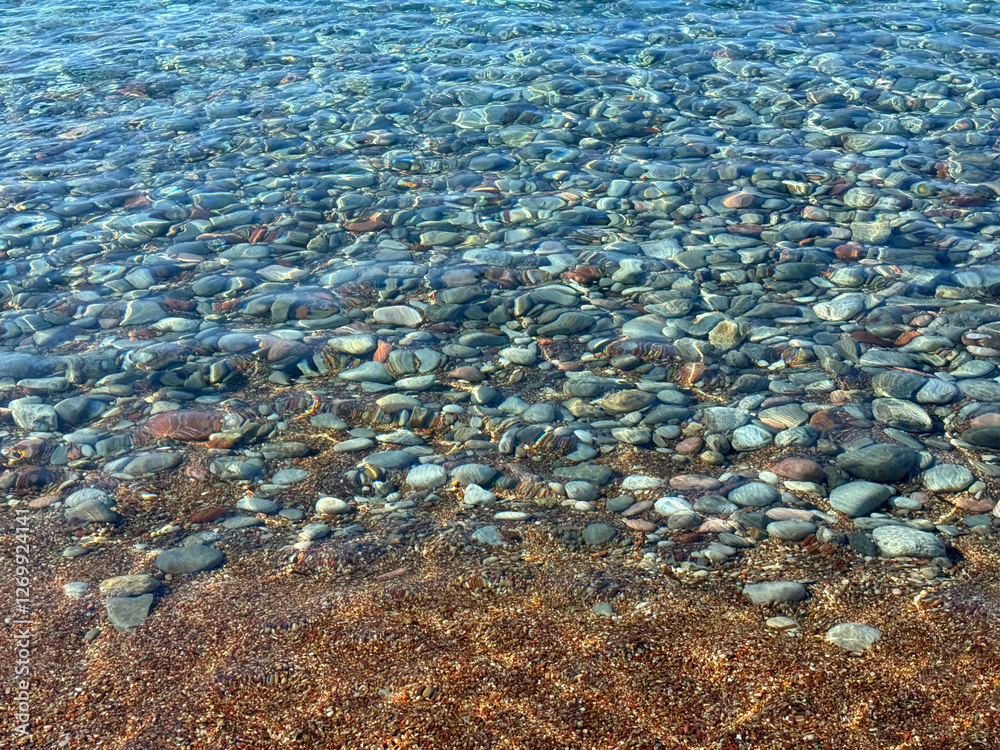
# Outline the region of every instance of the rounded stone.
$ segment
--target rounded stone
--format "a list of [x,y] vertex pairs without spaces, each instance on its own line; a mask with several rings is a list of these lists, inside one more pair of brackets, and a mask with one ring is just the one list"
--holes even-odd
[[923,478],[923,488],[932,492],[960,492],[968,488],[975,480],[975,476],[971,470],[964,466],[953,464],[939,464],[925,471]]
[[351,505],[342,499],[333,497],[322,497],[316,502],[315,511],[318,515],[341,515],[350,513],[352,509]]
[[471,463],[457,466],[451,470],[451,478],[460,485],[476,484],[482,486],[489,484],[498,472],[492,467],[488,465],[479,463]]
[[380,324],[407,327],[415,327],[420,325],[422,321],[421,313],[412,307],[403,305],[401,306],[391,306],[378,308],[373,311],[372,316],[375,322]]
[[784,520],[773,522],[767,525],[766,530],[771,537],[784,541],[793,542],[797,542],[816,532],[817,528],[815,524],[809,522],[797,520]]
[[847,623],[841,623],[830,628],[826,633],[825,640],[846,650],[857,653],[865,651],[872,647],[877,640],[881,638],[881,631],[876,628],[859,623],[851,622]]
[[919,406],[911,402],[893,398],[875,398],[872,403],[872,412],[877,420],[891,427],[910,432],[922,433],[931,431],[933,424],[929,415]]
[[155,565],[163,572],[169,574],[188,574],[212,569],[224,563],[226,558],[223,552],[216,548],[197,544],[189,546],[180,547],[165,551],[156,556]]
[[841,454],[836,458],[837,466],[858,478],[874,482],[889,483],[898,481],[910,473],[917,463],[919,457],[916,452],[906,447],[889,444],[874,444],[855,451],[849,451]]
[[915,529],[905,526],[882,526],[872,530],[872,536],[881,553],[887,557],[910,557],[931,559],[937,557],[946,557],[946,548],[938,537],[932,533]]
[[748,451],[760,449],[771,443],[773,439],[773,435],[769,431],[762,427],[755,425],[745,425],[736,429],[733,433],[731,441],[733,449],[737,451]]
[[662,516],[669,516],[677,512],[691,510],[691,504],[682,497],[668,496],[659,499],[655,502],[654,507],[655,512]]
[[866,481],[857,481],[838,486],[831,491],[829,499],[832,508],[851,517],[864,516],[878,509],[895,493],[891,487]]
[[766,507],[780,500],[780,494],[773,486],[760,482],[752,482],[733,489],[726,498],[735,504],[745,507]]
[[300,531],[298,536],[299,540],[306,541],[312,541],[322,539],[330,534],[330,527],[327,523],[318,522],[305,525]]
[[496,501],[496,495],[477,484],[473,483],[466,486],[463,497],[463,502],[468,505],[490,505]]
[[431,489],[443,486],[447,481],[448,477],[447,472],[443,466],[436,464],[423,464],[410,469],[406,478],[406,483],[411,487],[415,489]]
[[746,600],[755,605],[765,605],[779,603],[791,603],[798,602],[806,598],[808,592],[803,585],[795,582],[785,581],[777,581],[745,585],[741,593]]
[[601,523],[595,523],[589,525],[584,529],[583,536],[585,543],[591,546],[597,546],[608,542],[614,539],[617,535],[617,530],[613,527],[609,525]]

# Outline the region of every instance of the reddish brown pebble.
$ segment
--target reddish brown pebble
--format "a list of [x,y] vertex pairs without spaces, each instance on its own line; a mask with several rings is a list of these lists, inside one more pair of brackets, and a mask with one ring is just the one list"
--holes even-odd
[[671,488],[679,491],[704,492],[708,492],[719,489],[723,485],[718,479],[709,476],[693,474],[685,474],[672,477],[669,483]]
[[826,476],[821,465],[812,459],[792,457],[780,461],[772,467],[772,471],[781,477],[796,481],[825,482]]
[[756,199],[755,195],[746,191],[739,191],[727,195],[722,199],[722,203],[728,208],[746,208],[752,206]]
[[680,534],[673,537],[673,541],[680,544],[686,544],[698,542],[701,538],[701,533],[697,532],[689,532]]
[[27,504],[29,508],[36,509],[45,508],[62,499],[59,495],[43,495],[28,502]]
[[859,260],[865,257],[866,254],[858,243],[846,243],[835,247],[834,252],[835,256],[841,260]]
[[982,500],[969,496],[958,496],[950,499],[953,505],[964,510],[974,513],[987,513],[994,509],[994,501],[983,499]]
[[217,507],[199,509],[192,514],[190,519],[192,523],[209,523],[219,519],[226,515],[225,509]]
[[389,355],[393,350],[393,346],[387,342],[380,340],[373,356],[373,360],[382,363],[388,361]]
[[686,438],[678,442],[675,447],[676,452],[683,455],[691,455],[700,452],[704,445],[704,441],[703,438],[696,436]]
[[642,519],[628,519],[623,522],[627,527],[636,531],[645,532],[653,532],[657,527],[655,523]]

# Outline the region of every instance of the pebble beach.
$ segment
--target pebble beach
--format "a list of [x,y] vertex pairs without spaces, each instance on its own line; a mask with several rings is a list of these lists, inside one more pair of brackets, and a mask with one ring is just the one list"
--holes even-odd
[[0,59],[0,566],[5,584],[0,674],[9,706],[19,706],[17,631],[30,624],[30,719],[0,718],[10,748],[319,748],[434,748],[985,750],[1000,748],[1000,19],[994,3],[959,0],[896,2],[781,0],[318,2],[295,0],[66,2],[31,0],[2,11]]

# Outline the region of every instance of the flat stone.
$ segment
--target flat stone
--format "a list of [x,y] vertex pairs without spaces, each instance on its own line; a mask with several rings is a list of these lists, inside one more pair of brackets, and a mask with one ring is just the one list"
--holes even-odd
[[418,327],[422,322],[422,316],[418,310],[408,306],[390,306],[375,309],[372,314],[373,320],[377,323],[387,325],[392,325],[404,327]]
[[374,440],[367,438],[355,438],[340,442],[333,446],[334,452],[355,452],[372,448],[375,444]]
[[63,585],[62,588],[65,595],[70,599],[77,600],[81,599],[86,593],[89,587],[88,582],[70,582]]
[[58,430],[58,414],[53,406],[42,403],[26,403],[22,398],[11,402],[11,414],[16,424],[23,429],[34,431],[52,432]]
[[514,521],[522,521],[527,520],[532,517],[527,513],[520,511],[501,511],[494,514],[493,518],[497,520]]
[[713,432],[728,433],[746,424],[750,419],[750,412],[732,407],[708,407],[701,411],[701,419],[704,425]]
[[253,513],[262,513],[270,515],[277,511],[279,507],[277,503],[266,498],[250,496],[251,497],[244,496],[237,501],[236,508],[242,510]]
[[147,619],[153,602],[153,596],[150,592],[140,596],[111,598],[105,601],[108,617],[113,626],[120,632],[128,633],[132,631]]
[[574,466],[557,468],[553,472],[553,476],[559,479],[568,480],[577,480],[588,481],[599,486],[607,484],[611,479],[614,472],[609,468],[605,466],[594,464],[585,463]]
[[805,481],[819,483],[826,481],[826,475],[821,465],[812,459],[794,457],[781,460],[771,467],[772,471],[780,477],[797,481]]
[[495,494],[477,484],[470,484],[466,486],[463,495],[463,502],[469,505],[488,505],[493,504],[496,500]]
[[680,497],[667,496],[658,499],[654,504],[654,509],[657,514],[668,517],[679,512],[692,510],[692,505],[685,499]]
[[858,294],[841,294],[832,300],[820,302],[813,306],[813,312],[823,320],[837,322],[846,320],[855,316],[865,308],[865,296]]
[[975,476],[971,470],[964,466],[953,464],[938,464],[924,472],[923,485],[924,489],[933,492],[959,492],[968,488],[975,480]]
[[800,601],[806,598],[807,592],[803,585],[795,582],[783,581],[750,584],[743,587],[742,593],[745,599],[754,605],[765,605],[777,603],[792,603]]
[[872,531],[873,538],[881,553],[887,557],[910,557],[931,559],[937,557],[946,557],[946,548],[939,538],[932,533],[915,529],[905,526],[881,526]]
[[114,499],[107,493],[101,490],[94,488],[83,488],[72,493],[65,498],[64,503],[67,508],[71,508],[79,505],[87,501],[97,501],[110,506],[114,504]]
[[933,424],[929,415],[919,406],[911,402],[893,398],[875,398],[872,403],[872,412],[877,420],[895,428],[909,432],[925,433],[932,430]]
[[852,517],[867,515],[881,507],[894,493],[893,488],[883,485],[865,481],[857,481],[838,486],[831,491],[829,499],[831,507],[840,512]]
[[732,502],[744,507],[765,507],[774,503],[780,499],[780,493],[771,485],[759,482],[752,482],[736,488],[729,492],[727,499]]
[[638,492],[655,490],[664,486],[667,482],[662,478],[645,475],[629,475],[622,480],[620,487],[622,491],[629,492]]
[[479,528],[474,531],[471,536],[481,543],[493,546],[501,545],[503,542],[499,531],[494,525],[488,525]]
[[410,469],[406,478],[406,483],[410,486],[416,489],[431,489],[441,487],[447,482],[448,476],[447,472],[443,466],[435,464],[423,464]]
[[475,463],[458,465],[451,470],[451,478],[460,485],[476,484],[482,486],[486,486],[493,480],[497,473],[493,467],[485,464]]
[[87,500],[72,507],[65,508],[64,516],[69,522],[98,523],[111,523],[115,524],[121,521],[122,517],[110,507],[106,502],[98,500]]
[[135,597],[154,592],[162,585],[160,581],[151,575],[147,574],[135,574],[112,577],[101,581],[99,588],[101,595],[107,598],[126,597]]
[[781,520],[768,524],[766,530],[771,537],[784,541],[793,542],[797,542],[816,532],[817,526],[812,523],[800,520]]
[[736,429],[733,433],[731,440],[733,449],[737,451],[748,451],[760,449],[771,443],[773,439],[773,435],[769,431],[762,427],[755,425],[745,425]]
[[791,630],[798,627],[798,623],[794,619],[782,616],[766,618],[765,624],[768,628],[781,631]]
[[610,541],[616,537],[618,532],[615,528],[609,525],[600,523],[589,524],[584,530],[583,537],[585,542],[591,546],[597,546]]
[[876,641],[880,639],[882,634],[879,629],[859,623],[849,622],[851,623],[841,623],[830,628],[826,633],[825,640],[846,650],[857,653],[865,651],[872,647]]
[[216,548],[197,544],[189,546],[175,548],[160,553],[155,560],[155,564],[162,572],[170,574],[185,574],[199,572],[215,568],[223,564],[226,558],[223,552]]
[[874,444],[855,451],[848,451],[839,455],[836,460],[838,466],[855,477],[873,482],[890,483],[899,481],[910,473],[917,464],[918,456],[916,452],[902,446],[887,444]]
[[364,462],[370,466],[388,470],[399,470],[408,467],[417,462],[418,459],[416,455],[408,451],[402,450],[391,450],[370,454],[364,458]]
[[389,384],[393,383],[395,379],[382,362],[370,361],[363,363],[352,369],[341,372],[339,377],[345,380],[357,382],[368,382],[385,384]]
[[316,502],[315,511],[318,515],[342,515],[350,513],[353,509],[351,505],[342,499],[333,497],[322,497]]
[[721,481],[714,477],[705,475],[691,474],[683,474],[672,477],[669,481],[669,486],[673,489],[682,492],[711,492],[719,489],[723,486]]
[[650,392],[635,390],[624,390],[612,393],[602,399],[598,404],[606,411],[613,414],[625,414],[645,408],[656,399],[656,395]]
[[305,525],[299,532],[298,539],[302,541],[312,541],[322,539],[329,536],[331,530],[328,524],[320,522],[316,522]]
[[274,474],[271,481],[275,484],[281,484],[283,485],[292,484],[304,481],[309,478],[309,473],[301,469],[293,468],[279,470]]

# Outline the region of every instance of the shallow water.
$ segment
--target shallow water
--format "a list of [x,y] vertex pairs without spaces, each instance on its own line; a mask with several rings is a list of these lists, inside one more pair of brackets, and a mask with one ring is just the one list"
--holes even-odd
[[[973,398],[961,419],[988,412],[1000,397],[991,359],[1000,355],[996,214],[1000,14],[990,2],[525,2],[210,2],[22,3],[5,11],[0,37],[0,218],[2,347],[35,356],[6,372],[15,379],[65,370],[63,355],[90,354],[104,360],[71,373],[70,382],[91,385],[116,370],[158,372],[153,384],[220,390],[233,368],[211,368],[221,358],[253,349],[261,339],[220,340],[230,331],[304,341],[305,348],[258,347],[283,384],[315,375],[316,334],[349,323],[397,331],[396,345],[447,344],[447,332],[507,324],[510,338],[575,337],[588,351],[705,364],[721,390],[756,370],[786,384],[769,388],[782,397],[864,387],[876,374],[893,371],[873,395],[893,400],[874,421],[949,445],[948,411],[923,412]],[[992,432],[975,445],[1000,447]],[[408,333],[425,323],[445,328]]]

